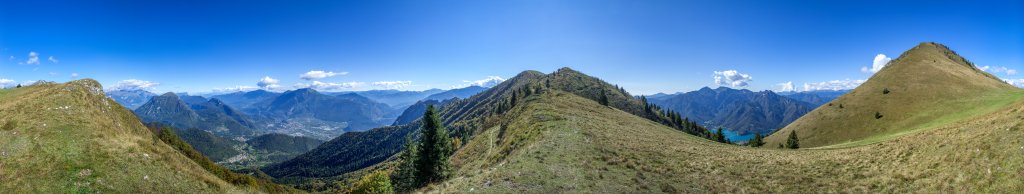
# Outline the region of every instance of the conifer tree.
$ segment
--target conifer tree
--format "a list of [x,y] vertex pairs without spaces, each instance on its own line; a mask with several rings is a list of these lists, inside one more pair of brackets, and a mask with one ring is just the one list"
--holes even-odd
[[749,146],[754,147],[759,147],[763,145],[764,145],[763,138],[761,134],[757,133],[755,133],[755,135],[748,143]]
[[728,143],[727,139],[726,139],[722,128],[718,128],[714,136],[716,141],[720,142],[721,143]]
[[791,132],[787,140],[785,147],[791,149],[799,149],[799,141],[796,133],[795,130]]
[[451,144],[451,140],[433,105],[429,105],[422,119],[421,136],[419,140],[416,163],[416,177],[417,181],[421,186],[431,182],[441,181],[447,178],[450,174],[451,165],[449,159],[452,149]]
[[411,138],[407,137],[404,151],[401,152],[399,156],[399,166],[391,173],[391,181],[396,191],[401,192],[405,192],[413,190],[420,186],[416,179],[416,160],[418,155],[416,153],[418,150]]
[[607,95],[605,91],[603,90],[601,90],[600,98],[599,102],[600,104],[605,106],[609,106],[609,100]]

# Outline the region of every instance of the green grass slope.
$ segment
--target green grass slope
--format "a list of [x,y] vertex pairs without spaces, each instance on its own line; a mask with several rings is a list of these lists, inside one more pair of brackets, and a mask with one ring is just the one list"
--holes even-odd
[[811,192],[834,193],[894,193],[975,191],[985,193],[1000,193],[1020,191],[1024,186],[1024,133],[1021,122],[1024,118],[1024,102],[1019,101],[974,120],[960,121],[932,130],[907,135],[873,145],[841,149],[809,150],[787,150],[755,148],[714,143],[665,126],[566,92],[552,90],[526,98],[506,116],[507,124],[492,127],[478,134],[453,156],[453,164],[457,170],[452,179],[420,190],[426,192],[457,193],[479,192],[484,193],[803,193]]
[[159,139],[140,122],[131,112],[105,96],[99,84],[95,80],[84,79],[61,84],[46,83],[28,87],[0,90],[0,137],[0,191],[7,193],[141,193],[157,192],[178,193],[234,193],[251,191],[237,188],[213,175]]
[[766,138],[769,146],[774,146],[785,141],[791,131],[797,131],[802,147],[815,147],[840,144],[851,145],[860,145],[878,142],[911,132],[942,126],[958,121],[992,112],[1008,105],[1024,96],[1024,92],[981,70],[945,46],[937,43],[921,43],[891,62],[860,86],[846,94],[814,110]]

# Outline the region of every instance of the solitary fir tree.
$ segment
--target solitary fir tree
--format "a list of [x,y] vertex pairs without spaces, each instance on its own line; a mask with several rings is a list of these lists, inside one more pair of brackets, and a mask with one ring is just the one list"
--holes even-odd
[[601,90],[601,95],[599,101],[600,104],[605,106],[609,106],[609,100],[607,95],[605,91],[603,90]]
[[791,132],[787,140],[786,145],[785,147],[789,149],[798,149],[799,147],[799,141],[796,133],[795,130]]
[[433,105],[429,105],[422,119],[421,134],[419,142],[417,146],[416,171],[416,178],[421,187],[427,183],[439,181],[446,179],[450,173],[451,166],[449,158],[452,151],[451,140]]
[[759,147],[763,145],[764,145],[763,138],[761,134],[757,133],[755,133],[755,135],[748,143],[749,146],[754,147]]

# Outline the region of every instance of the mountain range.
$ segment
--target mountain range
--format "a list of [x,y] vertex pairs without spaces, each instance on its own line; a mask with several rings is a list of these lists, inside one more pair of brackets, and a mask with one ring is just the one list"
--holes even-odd
[[789,98],[806,102],[816,107],[826,104],[831,101],[846,93],[852,90],[816,90],[812,91],[790,92],[779,93],[779,94]]
[[740,134],[767,134],[785,126],[813,109],[814,105],[782,96],[770,91],[753,92],[745,89],[739,90],[723,87],[713,89],[705,87],[699,90],[685,93],[669,94],[654,96],[647,98],[651,103],[659,105],[665,108],[679,112],[683,116],[691,119],[711,128],[721,127]]

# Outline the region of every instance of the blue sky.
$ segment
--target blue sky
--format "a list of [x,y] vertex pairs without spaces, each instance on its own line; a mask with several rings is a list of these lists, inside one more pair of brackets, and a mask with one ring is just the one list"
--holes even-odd
[[[1017,70],[1024,70],[1024,4],[1020,1],[604,1],[600,0],[561,1],[187,1],[1,1],[0,8],[0,84],[42,79],[61,82],[81,78],[95,78],[107,87],[140,87],[159,92],[207,92],[232,88],[256,88],[261,78],[272,78],[262,86],[283,90],[312,86],[326,90],[360,90],[394,88],[412,90],[459,87],[493,76],[508,78],[526,69],[548,72],[567,66],[622,86],[633,93],[646,94],[695,90],[705,86],[726,86],[756,90],[782,90],[780,83],[792,83],[795,90],[829,88],[833,86],[855,86],[857,81],[869,78],[877,54],[893,57],[923,41],[941,42],[1003,79],[1024,81]],[[331,77],[304,79],[300,76],[316,69]],[[29,53],[36,53],[38,62],[32,61]]]

